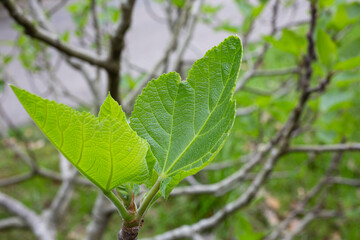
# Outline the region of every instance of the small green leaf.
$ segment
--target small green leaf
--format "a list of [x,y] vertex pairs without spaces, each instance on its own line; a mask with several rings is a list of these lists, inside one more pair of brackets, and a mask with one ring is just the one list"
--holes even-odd
[[185,0],[171,0],[171,3],[176,6],[180,8],[182,8],[185,4]]
[[3,78],[2,80],[0,76],[0,93],[3,91],[5,83],[4,85],[4,83]]
[[331,6],[334,2],[334,0],[320,0],[319,3],[320,7],[322,8]]
[[214,15],[218,13],[223,7],[224,6],[220,4],[220,5],[203,4],[201,8],[201,11],[205,14]]
[[324,112],[331,110],[336,106],[340,106],[340,104],[343,104],[352,100],[353,98],[353,92],[329,92],[321,96],[320,101],[320,110]]
[[338,58],[336,45],[329,35],[324,31],[322,30],[318,30],[316,38],[316,48],[321,62],[329,68],[331,68]]
[[301,37],[293,31],[286,29],[282,30],[282,35],[280,39],[278,40],[271,36],[264,37],[265,40],[271,43],[274,47],[283,51],[294,55],[295,56],[299,57],[304,51],[306,46],[306,42],[303,37]]
[[121,184],[129,182],[138,183],[144,183],[150,176],[149,169],[153,169],[154,159],[145,140],[140,138],[129,126],[124,113],[119,105],[109,95],[102,106],[98,118],[86,112],[81,113],[65,105],[44,99],[14,86],[11,86],[14,92],[26,110],[34,121],[48,138],[71,163],[84,175],[97,186],[104,191],[108,192]]
[[68,31],[66,31],[62,34],[60,38],[61,38],[61,40],[67,43],[69,42],[70,35],[70,31],[66,30]]
[[3,58],[3,63],[4,65],[8,65],[13,59],[14,58],[10,55],[5,55]]
[[232,33],[237,33],[239,32],[241,28],[237,26],[232,24],[228,21],[223,21],[221,24],[215,27],[215,31],[224,31]]
[[360,66],[360,56],[357,56],[343,61],[336,64],[334,68],[336,70],[349,70]]
[[172,188],[182,179],[199,171],[211,162],[221,148],[229,134],[235,118],[235,103],[232,99],[241,61],[242,47],[240,39],[232,35],[219,45],[208,51],[204,57],[195,62],[186,81],[182,81],[177,73],[170,73],[162,75],[157,79],[150,82],[137,99],[130,121],[130,126],[142,137],[147,140],[157,161],[155,168],[161,179],[172,178],[166,186],[166,193],[162,190],[163,195],[168,196]]

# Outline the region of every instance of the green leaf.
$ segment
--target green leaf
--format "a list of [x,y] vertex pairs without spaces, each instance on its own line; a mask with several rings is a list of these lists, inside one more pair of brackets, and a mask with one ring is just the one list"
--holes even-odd
[[218,13],[223,7],[223,5],[219,4],[219,5],[203,4],[201,8],[201,11],[205,14],[214,15]]
[[319,3],[320,7],[322,8],[331,6],[334,2],[334,0],[320,0]]
[[166,197],[175,185],[184,178],[197,172],[208,165],[221,148],[229,134],[235,118],[235,103],[232,99],[236,80],[238,76],[242,53],[242,47],[240,39],[234,35],[223,41],[220,45],[207,52],[203,58],[196,61],[189,73],[187,81],[181,81],[179,75],[174,72],[162,75],[157,79],[150,82],[137,99],[130,121],[130,126],[142,137],[147,140],[157,161],[155,168],[157,173],[161,179],[171,178],[167,184],[162,184],[162,188],[166,185],[166,193],[162,192]]
[[321,30],[320,29],[317,33],[316,40],[316,48],[321,62],[327,66],[329,68],[331,68],[336,61],[338,56],[337,53],[337,49],[335,44],[331,38],[325,31]]
[[171,0],[171,3],[176,6],[180,8],[182,8],[185,4],[185,0]]
[[124,113],[119,105],[108,95],[100,110],[99,117],[97,118],[89,113],[83,112],[81,113],[65,105],[44,99],[14,86],[11,86],[14,92],[26,110],[38,126],[48,138],[65,157],[84,175],[92,182],[102,190],[107,192],[120,185],[127,182],[143,183],[150,177],[148,168],[152,169],[154,162],[147,143],[144,139],[142,139],[129,127]]
[[329,92],[321,96],[320,101],[320,110],[324,112],[334,109],[337,106],[341,107],[341,104],[343,104],[352,100],[354,95],[353,96],[353,92]]
[[66,30],[68,31],[66,31],[60,36],[61,40],[67,43],[69,42],[70,35],[70,31]]
[[0,93],[3,91],[5,83],[4,84],[3,78],[2,80],[0,76]]
[[336,70],[349,70],[360,66],[360,56],[357,56],[343,61],[336,64],[334,68]]
[[281,39],[277,40],[274,37],[270,36],[264,37],[265,40],[271,43],[274,47],[283,51],[294,55],[295,56],[301,56],[301,54],[305,51],[306,43],[306,42],[303,37],[300,36],[293,31],[287,29],[283,29]]
[[214,28],[216,32],[217,31],[226,31],[232,33],[237,33],[239,32],[241,28],[237,26],[232,24],[228,21],[223,21],[222,23]]

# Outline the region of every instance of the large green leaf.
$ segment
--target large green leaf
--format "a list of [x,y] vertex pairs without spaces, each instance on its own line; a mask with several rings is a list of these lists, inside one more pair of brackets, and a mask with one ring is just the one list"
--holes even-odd
[[157,79],[150,82],[137,99],[130,121],[130,125],[139,135],[147,140],[157,161],[156,168],[157,174],[163,179],[162,192],[168,195],[171,189],[184,177],[194,174],[210,163],[225,141],[233,124],[235,116],[235,103],[232,98],[236,81],[239,71],[242,53],[242,47],[240,39],[234,35],[223,41],[220,45],[208,51],[204,57],[196,61],[189,73],[187,81],[181,81],[179,75],[174,72],[162,75]]
[[104,191],[109,191],[121,184],[128,182],[142,183],[150,177],[148,168],[153,168],[151,153],[146,140],[141,138],[129,127],[124,113],[119,105],[109,95],[102,106],[98,118],[86,112],[81,113],[65,105],[44,99],[14,86],[11,86],[16,95],[26,110],[34,121],[48,138],[75,167],[92,182]]

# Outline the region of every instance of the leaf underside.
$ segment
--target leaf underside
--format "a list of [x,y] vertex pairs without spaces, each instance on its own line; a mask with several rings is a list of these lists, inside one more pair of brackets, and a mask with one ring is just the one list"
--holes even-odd
[[146,141],[138,136],[129,126],[124,113],[119,105],[109,95],[101,107],[98,118],[86,112],[81,113],[65,105],[44,99],[14,86],[11,86],[14,92],[26,110],[34,121],[47,137],[68,160],[84,175],[92,182],[104,191],[109,191],[119,185],[127,182],[142,183],[149,177],[149,172],[148,168],[152,169],[152,154],[148,152],[149,147]]
[[216,154],[220,150],[228,135],[235,119],[235,103],[232,99],[241,61],[242,47],[240,39],[235,36],[231,36],[215,47],[207,52],[204,57],[195,62],[186,81],[181,81],[180,76],[173,72],[162,75],[157,79],[150,82],[137,99],[130,121],[130,126],[143,138],[147,140],[157,161],[155,168],[158,175],[163,179],[167,179],[162,186],[162,194],[167,196],[175,185],[185,177],[196,173],[209,164]]

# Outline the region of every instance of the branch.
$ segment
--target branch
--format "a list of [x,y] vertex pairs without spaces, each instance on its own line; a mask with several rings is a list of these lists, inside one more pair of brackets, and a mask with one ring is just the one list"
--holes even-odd
[[[62,182],[63,180],[62,176],[57,172],[43,168],[38,168],[36,174],[42,177],[50,179],[57,182]],[[75,183],[80,185],[87,186],[94,186],[90,181],[82,177],[79,177],[75,179]]]
[[[269,43],[265,43],[262,47],[262,48],[258,57],[256,61],[248,71],[244,75],[238,82],[235,89],[235,92],[239,91],[244,87],[248,80],[254,76],[256,70],[261,64],[263,60],[265,54],[270,46]],[[276,0],[274,4],[272,9],[271,28],[271,36],[275,35],[276,31],[276,22],[278,14],[278,12],[280,4],[280,0]]]
[[58,191],[49,208],[49,209],[45,210],[44,213],[45,218],[57,224],[63,215],[70,202],[72,194],[74,187],[74,181],[77,176],[78,171],[73,171],[69,177],[65,178],[63,178],[63,181]]
[[39,0],[30,0],[29,3],[30,8],[32,12],[32,14],[36,19],[40,26],[41,27],[48,30],[52,32],[55,32],[53,28],[49,22],[48,21],[40,5]]
[[52,15],[54,14],[61,9],[63,8],[61,7],[64,7],[69,0],[61,0],[53,6],[47,11],[50,14],[48,15]]
[[171,69],[178,72],[182,72],[181,69],[182,59],[184,54],[186,50],[194,33],[195,27],[199,17],[204,0],[195,0],[192,8],[190,14],[190,19],[189,28],[185,35],[183,43],[178,49],[173,66]]
[[203,185],[195,185],[187,187],[180,187],[176,188],[171,192],[171,196],[174,196],[182,194],[192,195],[205,194],[213,194],[217,196],[221,196],[235,187],[236,183],[240,182],[244,180],[248,172],[252,170],[263,158],[267,152],[272,148],[272,144],[268,144],[263,150],[257,153],[248,161],[239,170],[228,177],[215,184]]
[[108,81],[108,90],[113,98],[121,105],[120,93],[118,90],[121,79],[120,76],[122,55],[125,44],[125,37],[127,33],[132,21],[132,17],[134,6],[136,0],[129,0],[125,3],[121,4],[121,19],[120,23],[111,37],[110,35],[110,50],[108,56],[107,64],[111,67],[107,69]]
[[17,217],[11,217],[6,219],[0,220],[0,230],[4,230],[12,228],[25,228],[27,226],[21,218]]
[[157,73],[160,69],[162,65],[166,65],[172,51],[173,51],[179,46],[177,44],[180,32],[186,21],[187,12],[193,0],[187,0],[175,27],[171,38],[167,46],[163,55],[160,59],[154,66],[153,68],[144,80],[137,85],[135,89],[128,94],[124,100],[122,106],[126,113],[130,113],[136,98],[151,79],[155,77]]
[[[171,193],[171,196],[195,195],[208,194],[212,194],[216,196],[221,196],[225,194],[234,188],[241,180],[245,181],[252,180],[256,177],[256,173],[247,173],[242,179],[232,183],[230,185],[224,186],[220,184],[221,182],[213,184],[192,184],[191,186],[183,187],[178,187],[174,189]],[[289,173],[285,172],[274,172],[271,177],[272,179],[276,179],[289,177]]]
[[276,76],[280,76],[292,74],[299,74],[299,68],[297,67],[294,67],[290,68],[277,69],[267,70],[258,70],[253,73],[253,76],[256,77],[261,77]]
[[15,199],[0,192],[0,206],[2,206],[8,210],[21,218],[32,230],[39,240],[46,240],[55,239],[54,232],[50,229],[46,227],[44,222],[36,213],[25,206],[20,202]]
[[86,50],[78,47],[72,46],[61,41],[56,34],[37,25],[11,0],[3,0],[2,3],[8,12],[15,21],[24,28],[24,32],[28,35],[55,48],[64,54],[73,57],[80,59],[90,64],[95,65],[101,67],[105,69],[109,69],[110,67],[107,63],[106,59],[98,56],[93,53]]
[[33,177],[34,175],[33,171],[28,173],[22,174],[8,178],[7,178],[0,180],[0,187],[4,187],[20,183],[21,182],[25,181]]
[[252,113],[257,110],[257,107],[255,106],[247,106],[249,107],[240,108],[236,109],[236,116],[243,116],[248,115]]
[[338,152],[334,157],[327,171],[326,172],[324,177],[312,188],[306,196],[297,206],[273,231],[268,237],[264,238],[264,240],[273,240],[277,239],[280,235],[290,224],[297,216],[304,212],[306,207],[312,199],[314,199],[324,188],[329,187],[330,184],[331,186],[331,179],[342,157],[342,152]]
[[91,221],[87,227],[86,230],[86,234],[84,238],[84,240],[95,240],[102,239],[112,215],[115,211],[106,211],[106,209],[110,204],[110,203],[106,197],[101,193],[99,193],[92,211],[92,216]]
[[284,238],[281,239],[284,240],[292,240],[295,236],[303,231],[306,227],[309,224],[314,220],[319,219],[317,218],[322,218],[326,219],[330,218],[339,217],[343,215],[339,212],[338,211],[326,210],[328,211],[323,210],[325,211],[315,212],[311,212],[307,214],[303,218],[290,233],[286,234]]
[[345,143],[343,144],[323,145],[305,145],[293,146],[288,149],[287,153],[306,152],[313,152],[317,153],[328,152],[349,151],[360,151],[360,143]]
[[330,183],[337,184],[346,185],[354,187],[360,187],[360,180],[358,179],[352,179],[340,177],[335,177],[330,180],[332,182]]

